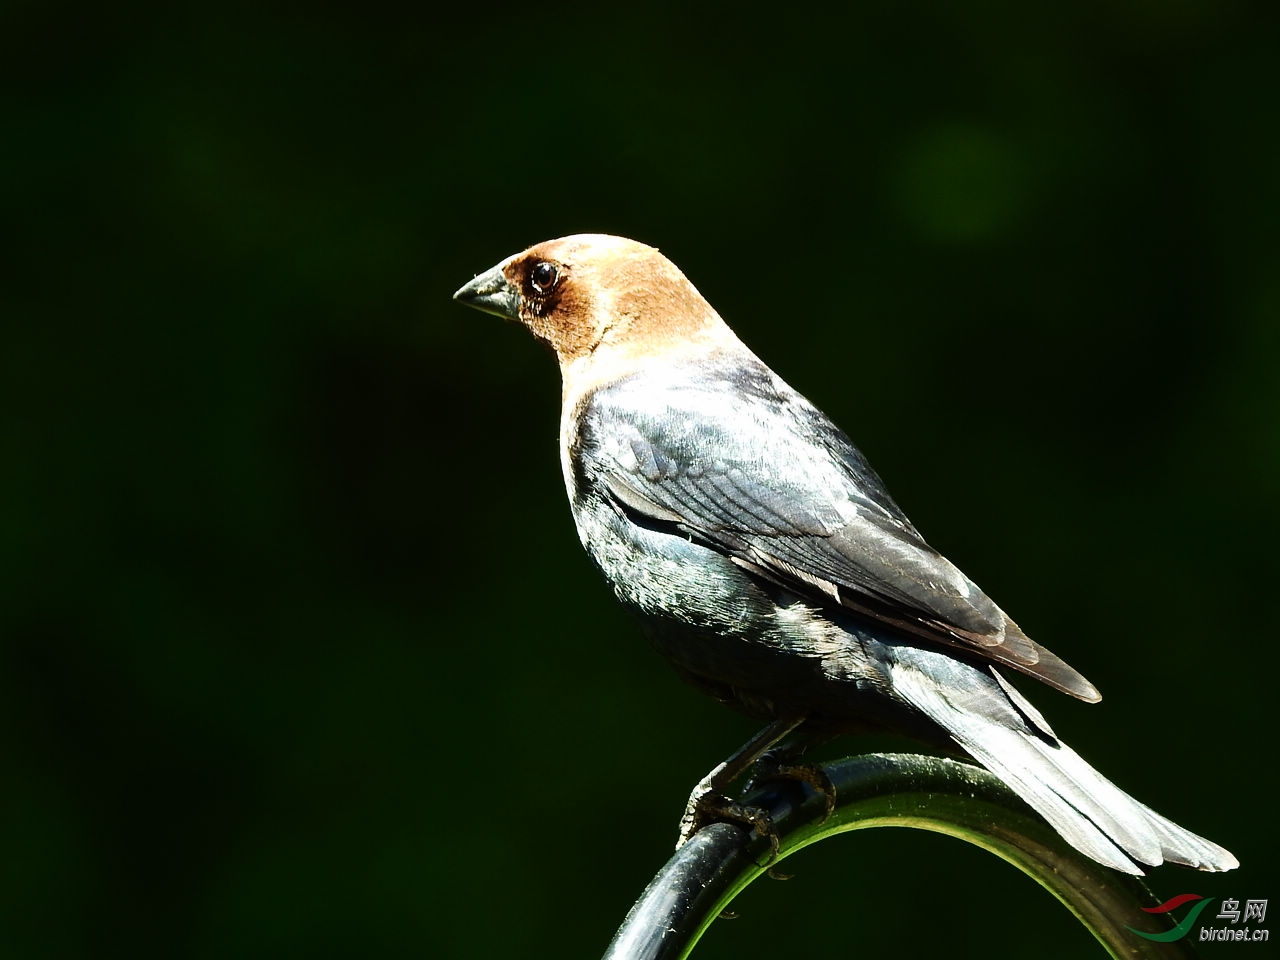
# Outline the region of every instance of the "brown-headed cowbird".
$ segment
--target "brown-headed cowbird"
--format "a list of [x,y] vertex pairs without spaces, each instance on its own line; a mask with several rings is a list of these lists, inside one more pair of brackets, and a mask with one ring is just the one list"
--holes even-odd
[[[613,236],[579,235],[537,244],[479,275],[454,295],[465,304],[520,322],[555,350],[564,382],[560,438],[563,474],[579,536],[586,550],[661,653],[699,688],[772,724],[735,759],[751,761],[789,732],[887,729],[957,745],[1013,788],[1073,846],[1104,864],[1132,874],[1167,860],[1214,872],[1239,865],[1227,850],[1176,825],[1119,790],[1059,739],[1040,714],[1001,673],[1007,667],[1087,702],[1100,697],[1085,677],[1029,637],[965,575],[924,541],[846,434],[749,351],[674,264],[652,247]],[[724,780],[714,770],[690,804]]]

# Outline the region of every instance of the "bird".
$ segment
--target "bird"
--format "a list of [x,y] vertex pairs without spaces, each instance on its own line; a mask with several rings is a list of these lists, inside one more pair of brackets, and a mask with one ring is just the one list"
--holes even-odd
[[698,826],[717,790],[794,732],[821,737],[882,729],[961,751],[1004,781],[1077,850],[1105,865],[1133,875],[1168,861],[1208,872],[1238,867],[1232,853],[1166,819],[1119,789],[1065,744],[1006,674],[1021,674],[1087,703],[1101,695],[1082,674],[1032,639],[968,577],[924,540],[848,435],[753,353],[678,268],[655,247],[615,235],[577,234],[535,244],[477,275],[453,295],[462,304],[521,324],[554,351],[561,375],[560,460],[570,507],[582,545],[654,647],[694,686],[768,725],[696,787],[680,826],[682,843]]

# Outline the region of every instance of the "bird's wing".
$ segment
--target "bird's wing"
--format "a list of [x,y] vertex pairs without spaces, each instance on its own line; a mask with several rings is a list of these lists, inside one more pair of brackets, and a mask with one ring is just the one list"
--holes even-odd
[[859,451],[825,416],[762,366],[734,369],[731,376],[715,376],[705,370],[655,381],[651,376],[618,382],[595,392],[583,421],[605,489],[619,507],[648,523],[666,524],[727,554],[739,565],[817,603],[838,605],[904,632],[954,646],[1008,665],[1081,699],[1098,700],[1098,692],[1085,678],[1046,649],[1035,643],[953,564],[926,543],[895,504]]

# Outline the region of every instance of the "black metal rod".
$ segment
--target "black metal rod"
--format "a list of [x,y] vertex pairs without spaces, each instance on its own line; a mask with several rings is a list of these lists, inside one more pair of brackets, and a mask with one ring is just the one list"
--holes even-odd
[[[751,787],[741,801],[769,812],[779,839],[778,861],[810,844],[844,832],[879,826],[905,826],[945,833],[965,839],[1010,862],[1050,891],[1092,932],[1113,957],[1179,960],[1195,956],[1188,940],[1152,941],[1132,932],[1165,933],[1175,928],[1171,914],[1148,914],[1142,908],[1160,904],[1142,879],[1112,870],[1075,851],[994,775],[969,763],[913,754],[868,754],[821,765],[836,789],[836,808],[824,822],[825,800],[804,783],[790,780],[768,781]],[[736,824],[714,823],[696,833],[664,866],[631,909],[604,956],[606,960],[674,960],[688,956],[703,933],[737,895],[769,868],[770,841]]]

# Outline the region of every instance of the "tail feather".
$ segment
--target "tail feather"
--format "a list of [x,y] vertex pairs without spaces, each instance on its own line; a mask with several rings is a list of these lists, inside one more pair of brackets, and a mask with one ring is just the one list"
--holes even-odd
[[896,648],[892,678],[897,693],[949,733],[951,738],[979,762],[1001,778],[1076,848],[1105,865],[1132,874],[1142,874],[1142,865],[1156,866],[1167,860],[1213,872],[1237,868],[1238,860],[1223,848],[1176,825],[1121,791],[1054,735],[1037,711],[991,667],[975,667],[936,652],[903,646]]
[[1142,804],[1134,801],[1147,816],[1160,839],[1162,853],[1165,860],[1202,870],[1216,872],[1234,869],[1239,866],[1238,859],[1221,846],[1186,830]]

